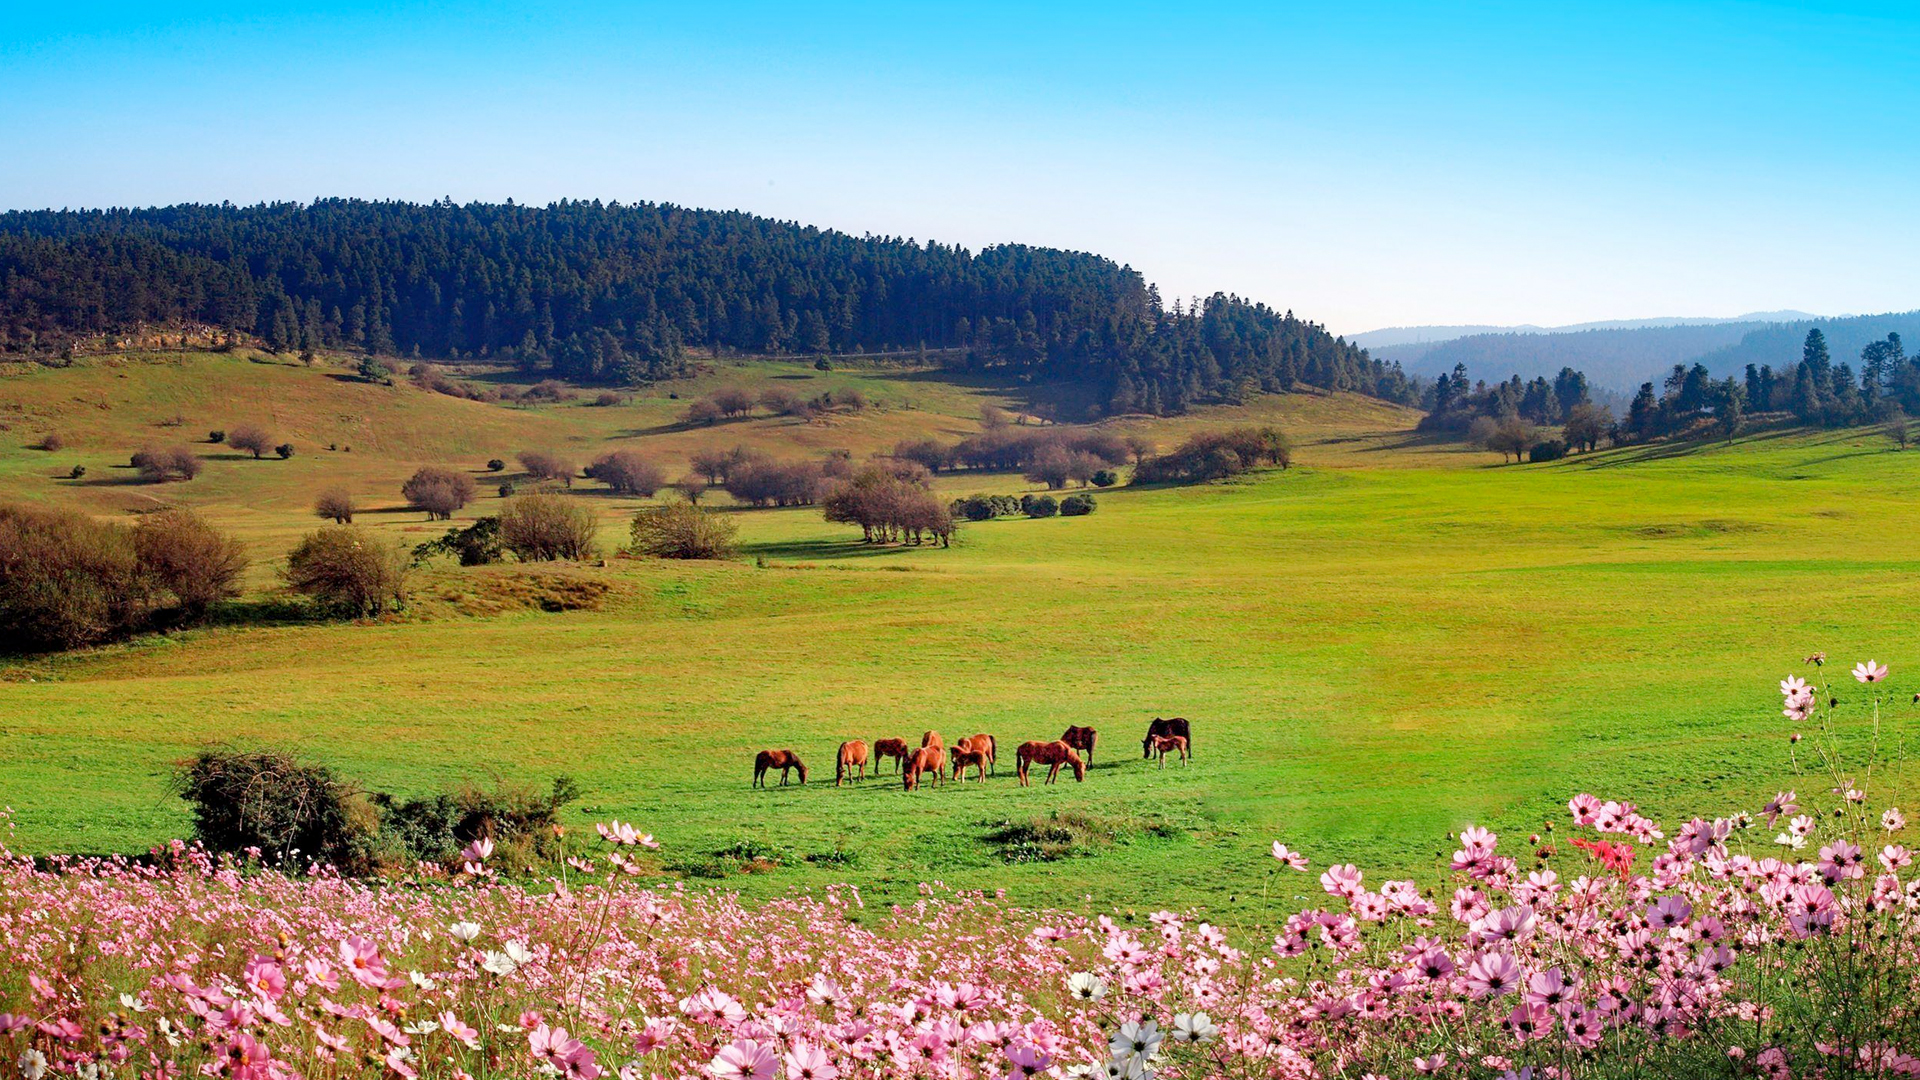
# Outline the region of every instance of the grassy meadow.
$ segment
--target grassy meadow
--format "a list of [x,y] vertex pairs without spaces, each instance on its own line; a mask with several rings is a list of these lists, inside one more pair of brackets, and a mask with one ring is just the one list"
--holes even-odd
[[[1794,776],[1774,683],[1811,651],[1891,662],[1896,699],[1920,687],[1910,629],[1920,596],[1920,453],[1898,453],[1873,432],[1761,433],[1725,444],[1631,448],[1523,467],[1410,435],[1415,414],[1361,398],[1290,396],[1132,426],[1169,445],[1194,426],[1254,419],[1283,424],[1299,444],[1295,468],[1217,485],[1104,491],[1092,517],[967,525],[951,550],[869,548],[812,509],[737,511],[743,558],[727,563],[429,569],[406,616],[374,623],[218,626],[0,667],[0,800],[17,809],[15,846],[28,851],[136,851],[186,830],[184,807],[166,789],[172,762],[210,740],[290,745],[384,791],[421,792],[499,776],[533,783],[571,773],[586,791],[571,820],[630,819],[658,836],[672,873],[711,873],[709,853],[747,841],[783,852],[781,869],[710,879],[757,896],[844,879],[891,900],[927,881],[1006,892],[1023,905],[1198,906],[1231,923],[1295,901],[1270,894],[1271,840],[1377,872],[1430,875],[1452,831],[1472,821],[1524,836],[1581,790],[1637,801],[1657,818],[1750,808],[1779,785],[1823,792],[1824,780]],[[747,362],[610,405],[495,406],[351,380],[340,367],[193,355],[124,358],[0,376],[0,494],[119,514],[170,501],[196,506],[249,543],[254,595],[266,596],[320,486],[344,482],[371,503],[364,524],[411,545],[445,529],[400,506],[398,484],[421,462],[481,463],[530,448],[577,455],[632,444],[676,462],[694,448],[743,442],[780,452],[873,451],[906,437],[956,438],[976,429],[980,404],[1020,405],[1016,389],[916,373]],[[841,739],[920,735],[996,734],[1003,758],[998,778],[908,794],[894,780],[834,789],[832,752]],[[877,406],[819,424],[765,418],[690,430],[677,421],[686,398],[719,383],[776,384],[804,393],[857,385]],[[118,467],[141,443],[196,440],[245,420],[266,423],[299,447],[292,461],[250,461],[201,442],[209,467],[191,484],[141,486]],[[1097,725],[1103,740],[1085,784],[1015,786],[1012,748],[1072,724]],[[1140,761],[1140,732],[1156,714],[1191,718],[1196,752],[1189,768]],[[749,790],[754,751],[794,748],[813,768],[806,787]],[[1083,854],[1046,862],[1008,826],[1070,829]],[[587,578],[607,587],[596,609],[546,612],[538,596]],[[636,504],[582,480],[614,548]],[[941,477],[952,494],[1028,490],[1016,475]],[[1903,701],[1886,713],[1897,736],[1915,715]],[[67,440],[57,454],[27,448],[49,430]],[[482,498],[459,517],[495,512],[485,477]],[[1886,782],[1911,791],[1914,772],[1897,765]]]

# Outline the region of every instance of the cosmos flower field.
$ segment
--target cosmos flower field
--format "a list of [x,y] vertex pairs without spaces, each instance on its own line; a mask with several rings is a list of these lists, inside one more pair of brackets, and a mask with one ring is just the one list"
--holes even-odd
[[[1849,769],[1830,690],[1793,676],[1780,685],[1806,771],[1765,805],[1663,825],[1622,803],[1579,792],[1556,828],[1523,838],[1464,828],[1439,884],[1373,879],[1362,868],[1272,841],[1275,871],[1309,884],[1315,898],[1251,941],[1172,909],[1129,921],[1097,913],[1015,911],[991,897],[923,886],[918,902],[876,909],[851,885],[750,905],[727,893],[641,882],[658,842],[631,823],[602,823],[598,849],[541,881],[504,881],[490,869],[491,844],[475,842],[458,868],[383,881],[347,880],[322,867],[294,875],[175,842],[146,859],[34,860],[5,851],[0,880],[0,1047],[18,1076],[149,1077],[594,1077],[762,1080],[1224,1077],[1920,1076],[1920,889],[1899,808],[1875,805],[1870,779],[1885,750],[1877,741]],[[1867,661],[1851,671],[1868,696],[1852,695],[1876,729],[1887,667]]]

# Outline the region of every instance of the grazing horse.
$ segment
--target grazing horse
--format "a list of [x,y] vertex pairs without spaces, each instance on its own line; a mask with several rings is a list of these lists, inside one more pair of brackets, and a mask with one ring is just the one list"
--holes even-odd
[[914,753],[903,739],[888,738],[878,739],[873,743],[872,749],[874,770],[877,776],[879,760],[883,758],[895,758],[899,769],[903,772]]
[[962,739],[958,744],[950,749],[952,775],[957,780],[963,780],[964,769],[970,765],[976,769],[976,778],[984,782],[986,768],[990,760],[989,752],[975,739]]
[[763,750],[757,754],[755,761],[754,778],[754,787],[765,787],[764,777],[770,769],[779,768],[782,772],[782,787],[788,783],[788,771],[797,769],[799,773],[799,782],[804,786],[807,778],[807,770],[805,765],[793,750]]
[[1084,754],[1087,762],[1091,762],[1097,739],[1097,730],[1089,726],[1070,726],[1059,741]]
[[870,753],[865,742],[858,740],[852,740],[841,744],[838,751],[835,783],[838,788],[857,767],[859,780],[864,781]]
[[979,733],[969,738],[963,738],[958,745],[965,748],[970,745],[973,750],[985,752],[989,772],[997,775],[997,742],[991,734]]
[[945,745],[938,731],[928,731],[923,734],[922,748],[931,748],[938,751],[945,751]]
[[1037,763],[1050,766],[1046,783],[1054,783],[1062,765],[1070,765],[1077,781],[1084,782],[1086,765],[1075,750],[1064,741],[1045,742],[1031,741],[1022,744],[1017,751],[1017,773],[1021,786],[1030,786],[1029,771],[1031,764]]
[[904,790],[913,791],[919,787],[920,779],[923,774],[930,774],[936,782],[944,785],[945,775],[942,765],[943,755],[941,749],[933,747],[924,747],[914,752],[903,773]]
[[1178,736],[1187,740],[1189,756],[1191,752],[1191,735],[1189,721],[1182,717],[1177,717],[1164,719],[1157,717],[1151,721],[1143,742],[1143,760],[1153,756],[1152,740],[1159,736]]
[[1159,758],[1159,768],[1164,768],[1165,757],[1168,752],[1177,752],[1184,768],[1190,756],[1187,737],[1179,735],[1150,735],[1151,753]]

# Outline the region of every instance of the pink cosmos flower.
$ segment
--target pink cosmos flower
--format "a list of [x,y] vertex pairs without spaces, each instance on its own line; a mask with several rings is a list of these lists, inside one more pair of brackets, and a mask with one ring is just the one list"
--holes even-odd
[[388,971],[376,945],[364,937],[354,936],[340,942],[338,946],[340,960],[353,979],[365,987],[382,987],[388,978]]
[[241,1031],[233,1034],[216,1048],[216,1056],[220,1066],[231,1080],[270,1080],[271,1052],[247,1032]]
[[247,962],[243,970],[243,981],[246,987],[260,998],[270,1001],[278,1000],[286,991],[287,980],[280,965],[269,957],[257,956]]
[[1871,659],[1863,663],[1859,663],[1852,669],[1852,673],[1856,680],[1864,684],[1870,684],[1883,680],[1888,674],[1887,666],[1878,664]]
[[1889,808],[1881,815],[1881,825],[1888,832],[1898,831],[1905,826],[1906,822],[1902,813],[1898,808]]
[[440,1012],[437,1019],[442,1029],[451,1037],[474,1050],[480,1050],[479,1031],[461,1021],[451,1010]]
[[773,1049],[749,1039],[734,1042],[722,1048],[708,1066],[717,1080],[773,1080],[780,1060]]
[[1465,976],[1466,987],[1470,996],[1477,998],[1492,996],[1501,996],[1518,988],[1523,981],[1524,973],[1517,962],[1505,952],[1488,952],[1477,957],[1469,967]]
[[1007,1080],[1028,1080],[1050,1068],[1053,1060],[1050,1055],[1031,1045],[1023,1045],[1008,1048],[1004,1054],[1012,1066],[1007,1075]]
[[1305,856],[1298,852],[1292,850],[1282,843],[1275,841],[1271,849],[1273,857],[1289,868],[1300,871],[1305,871],[1308,867],[1308,862]]
[[839,1070],[829,1059],[824,1050],[807,1042],[799,1041],[784,1056],[786,1080],[835,1080],[840,1075]]
[[1334,865],[1320,876],[1320,882],[1327,893],[1351,899],[1361,893],[1362,872],[1352,864]]

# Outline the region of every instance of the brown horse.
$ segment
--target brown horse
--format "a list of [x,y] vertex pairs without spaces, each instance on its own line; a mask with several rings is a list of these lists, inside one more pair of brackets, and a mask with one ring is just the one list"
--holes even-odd
[[997,742],[991,734],[979,733],[967,738],[961,739],[957,745],[962,748],[969,748],[976,751],[984,752],[989,772],[997,775]]
[[980,744],[972,739],[963,739],[950,750],[952,776],[957,780],[963,780],[964,769],[970,765],[976,769],[976,778],[983,782],[990,757],[987,750],[979,748]]
[[1097,739],[1097,730],[1089,726],[1070,726],[1059,740],[1069,746],[1085,755],[1086,761],[1090,764]]
[[1166,754],[1176,751],[1184,768],[1190,756],[1188,738],[1180,735],[1150,735],[1152,753],[1159,758],[1159,765],[1163,770]]
[[1032,741],[1021,744],[1017,753],[1017,773],[1021,786],[1030,786],[1029,770],[1032,763],[1049,765],[1047,784],[1054,783],[1062,765],[1069,765],[1073,770],[1077,781],[1084,782],[1086,765],[1075,750],[1063,741],[1045,742]]
[[878,774],[878,762],[883,758],[895,758],[899,769],[903,772],[913,753],[904,739],[890,738],[887,739],[877,739],[873,744],[873,763],[876,775]]
[[913,791],[919,787],[920,779],[923,774],[931,775],[937,783],[944,785],[945,775],[942,766],[943,751],[934,747],[924,747],[916,751],[904,770],[903,783],[905,791]]
[[858,768],[858,779],[864,781],[869,759],[869,751],[865,742],[858,740],[852,740],[841,744],[838,751],[835,783],[837,788]]
[[779,768],[782,772],[782,787],[788,783],[788,771],[797,769],[799,773],[799,782],[804,786],[807,778],[807,770],[805,765],[793,750],[763,750],[756,755],[753,786],[765,787],[764,777],[770,769]]
[[1189,756],[1191,752],[1191,734],[1189,721],[1182,717],[1168,718],[1164,719],[1157,717],[1151,721],[1143,742],[1143,759],[1153,757],[1152,739],[1159,736],[1178,736],[1187,740]]
[[931,748],[940,751],[945,751],[945,745],[938,731],[928,731],[923,734],[922,748]]

